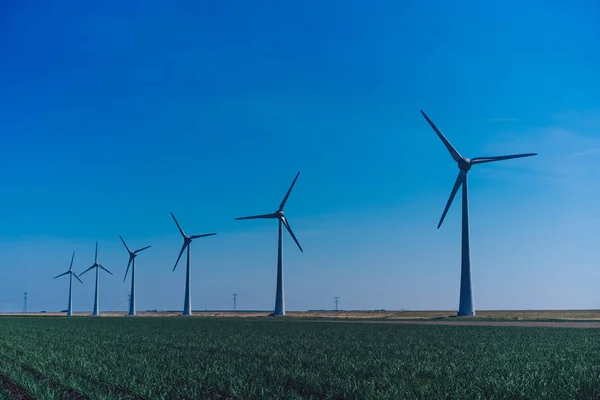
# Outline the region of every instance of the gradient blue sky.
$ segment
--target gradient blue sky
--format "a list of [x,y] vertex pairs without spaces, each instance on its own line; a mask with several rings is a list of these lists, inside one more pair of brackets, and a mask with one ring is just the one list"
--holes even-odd
[[[465,157],[539,151],[538,157],[476,166],[470,173],[471,235],[475,309],[600,308],[600,182],[600,5],[595,1],[485,1],[295,1],[107,2],[4,2],[0,3],[0,167],[3,191],[0,197],[0,311],[20,311],[24,291],[29,292],[29,310],[65,309],[68,279],[50,279],[67,269],[73,249],[77,272],[93,264],[94,242],[99,241],[101,262],[116,276],[101,275],[101,309],[126,309],[129,284],[122,282],[128,256],[117,236],[121,233],[132,247],[154,246],[138,257],[138,310],[183,308],[184,266],[171,273],[182,240],[168,212],[173,211],[188,234],[219,232],[214,236],[193,242],[193,309],[230,309],[232,292],[237,292],[239,309],[272,309],[275,295],[277,226],[275,221],[234,221],[234,217],[275,211],[297,171],[302,171],[285,210],[306,253],[300,253],[287,235],[284,240],[285,291],[288,310],[331,308],[337,294],[344,309],[457,309],[460,273],[460,202],[453,205],[440,231],[435,229],[457,173],[456,165],[418,110],[423,109]],[[92,310],[94,274],[88,274],[74,292],[74,310]]]

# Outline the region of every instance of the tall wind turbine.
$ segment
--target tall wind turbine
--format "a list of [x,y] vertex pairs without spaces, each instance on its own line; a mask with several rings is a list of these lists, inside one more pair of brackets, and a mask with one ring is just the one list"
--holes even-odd
[[131,293],[129,297],[129,311],[128,315],[132,316],[136,315],[135,298],[135,259],[138,253],[142,251],[151,247],[151,245],[142,248],[132,252],[125,242],[123,238],[119,235],[120,238],[123,243],[129,254],[129,259],[124,280],[125,282],[130,266],[132,270],[131,287]]
[[69,274],[69,296],[68,303],[67,316],[72,316],[72,281],[73,275],[79,282],[83,283],[81,280],[72,269],[74,257],[75,252],[73,252],[72,258],[69,269],[68,271],[56,276],[53,279]]
[[236,220],[253,219],[278,219],[279,223],[278,234],[278,251],[277,274],[276,300],[275,305],[274,316],[281,316],[285,315],[284,289],[283,282],[282,241],[282,225],[286,228],[302,253],[303,250],[290,227],[289,223],[284,214],[283,209],[296,182],[300,173],[298,172],[285,196],[282,201],[276,213],[260,215],[236,218]]
[[530,153],[511,155],[488,157],[478,157],[471,159],[462,157],[422,110],[422,114],[444,144],[452,157],[458,164],[459,172],[449,198],[438,225],[439,229],[458,190],[462,186],[462,242],[461,265],[461,276],[460,295],[458,316],[475,316],[473,301],[471,277],[469,231],[468,198],[467,173],[473,165],[504,160],[518,158],[534,156],[538,153]]
[[94,304],[93,315],[98,317],[99,313],[99,269],[103,270],[111,275],[114,275],[104,267],[98,261],[98,242],[96,242],[95,261],[93,265],[83,272],[80,276],[81,276],[89,271],[94,268],[96,268],[96,274],[95,293]]
[[171,215],[175,222],[183,238],[184,242],[173,269],[174,272],[180,259],[183,253],[187,249],[187,257],[186,280],[185,294],[183,315],[192,315],[191,296],[191,269],[190,265],[191,261],[191,244],[192,240],[203,237],[212,236],[217,234],[215,233],[203,234],[197,235],[187,236],[171,211]]

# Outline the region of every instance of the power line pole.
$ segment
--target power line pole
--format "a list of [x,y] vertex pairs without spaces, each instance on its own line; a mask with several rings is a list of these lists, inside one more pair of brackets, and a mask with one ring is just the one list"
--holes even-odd
[[24,292],[24,301],[23,312],[26,313],[27,313],[27,292]]
[[339,296],[335,296],[337,297],[334,297],[335,301],[335,306],[336,306],[335,310],[338,311],[339,311],[338,306],[339,300]]
[[236,310],[237,302],[237,293],[236,293],[234,294],[233,295],[233,308],[234,312]]

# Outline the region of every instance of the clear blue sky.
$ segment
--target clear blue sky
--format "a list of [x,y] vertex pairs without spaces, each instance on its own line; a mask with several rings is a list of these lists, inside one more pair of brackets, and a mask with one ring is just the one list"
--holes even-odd
[[[275,295],[277,222],[273,221],[234,221],[235,217],[275,211],[297,171],[302,171],[285,210],[305,253],[298,252],[288,235],[284,240],[285,291],[288,310],[331,308],[336,294],[345,309],[457,309],[460,273],[460,202],[453,205],[440,231],[435,229],[457,173],[456,165],[419,112],[422,108],[466,157],[537,151],[538,157],[476,166],[470,171],[471,237],[475,309],[599,308],[600,270],[600,182],[600,5],[594,0],[569,2],[319,1],[294,2],[256,1],[151,2],[3,2],[0,6],[0,165],[2,188],[0,199],[0,311],[21,310],[23,292],[29,291],[29,310],[66,308],[67,279],[50,279],[67,269],[72,250],[79,273],[92,264],[94,243],[99,240],[101,262],[116,276],[101,275],[101,309],[125,309],[129,284],[122,281],[128,256],[117,236],[121,233],[132,247],[154,246],[138,257],[138,310],[183,308],[184,267],[171,271],[182,241],[168,212],[173,211],[189,234],[219,232],[214,236],[193,242],[193,309],[231,308],[231,293],[239,292],[239,309],[272,309]],[[74,292],[74,306],[77,311],[92,310],[94,274],[88,274]]]

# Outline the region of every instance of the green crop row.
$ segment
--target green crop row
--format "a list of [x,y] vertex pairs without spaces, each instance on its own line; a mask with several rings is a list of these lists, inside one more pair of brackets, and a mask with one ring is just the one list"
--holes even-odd
[[484,399],[507,398],[517,399],[600,398],[600,343],[598,330],[547,328],[370,324],[320,322],[280,319],[142,318],[8,318],[0,318],[0,374],[28,392],[33,397],[43,399],[81,398],[96,399],[219,399],[298,399],[302,398],[323,399]]

